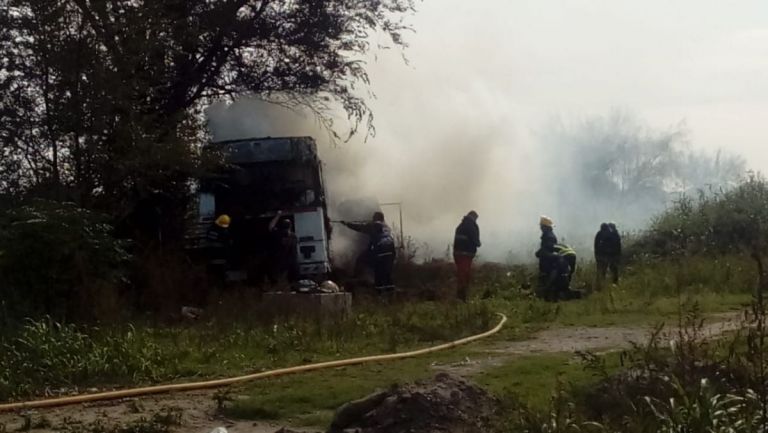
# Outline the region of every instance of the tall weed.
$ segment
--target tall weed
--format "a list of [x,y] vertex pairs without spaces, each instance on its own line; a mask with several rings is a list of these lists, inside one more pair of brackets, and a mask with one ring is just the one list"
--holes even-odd
[[235,375],[251,371],[350,356],[367,355],[412,348],[435,342],[450,340],[485,331],[498,320],[492,308],[483,302],[459,306],[435,303],[417,303],[400,306],[381,306],[364,308],[352,315],[333,319],[287,318],[260,325],[249,323],[212,321],[184,327],[126,326],[96,327],[57,323],[51,319],[29,320],[15,330],[6,330],[5,336],[0,336],[0,350],[5,354],[0,359],[0,399],[4,400],[44,393],[64,393],[90,386],[115,386],[173,380],[178,377]]
[[0,349],[5,354],[0,360],[0,398],[5,399],[18,395],[27,395],[44,390],[51,393],[67,392],[80,387],[96,384],[123,384],[137,381],[154,380],[160,377],[173,366],[173,359],[155,342],[147,340],[130,326],[127,331],[119,334],[106,333],[99,335],[100,329],[92,328],[89,334],[74,325],[62,325],[50,319],[44,319],[39,321],[30,320],[21,327],[15,337],[0,341]]

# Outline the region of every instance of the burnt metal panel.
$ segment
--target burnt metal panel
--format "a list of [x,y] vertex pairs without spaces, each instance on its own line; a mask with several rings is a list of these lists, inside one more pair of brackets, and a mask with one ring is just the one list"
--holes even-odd
[[317,159],[317,151],[315,141],[310,137],[286,137],[284,138],[259,138],[236,140],[215,143],[211,145],[221,149],[224,153],[227,162],[231,164],[242,164],[266,162],[291,161],[312,161]]

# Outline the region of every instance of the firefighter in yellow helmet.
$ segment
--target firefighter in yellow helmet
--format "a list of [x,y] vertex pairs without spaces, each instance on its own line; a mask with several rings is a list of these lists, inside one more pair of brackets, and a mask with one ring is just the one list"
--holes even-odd
[[540,249],[536,253],[536,257],[539,258],[555,253],[555,246],[558,242],[553,230],[554,228],[554,224],[553,220],[546,216],[541,216],[539,221],[540,229],[542,234],[540,239],[541,241]]
[[221,214],[215,221],[215,225],[222,228],[227,229],[228,229],[231,223],[231,218],[226,214]]
[[206,233],[207,247],[209,259],[209,272],[218,277],[223,281],[229,264],[231,241],[230,230],[231,218],[226,214],[221,214],[216,219]]
[[541,232],[540,247],[535,254],[539,261],[539,280],[538,295],[548,300],[555,300],[555,295],[551,276],[556,269],[558,263],[559,257],[556,251],[556,246],[558,242],[557,238],[554,233],[554,223],[552,219],[546,216],[541,216],[539,223]]

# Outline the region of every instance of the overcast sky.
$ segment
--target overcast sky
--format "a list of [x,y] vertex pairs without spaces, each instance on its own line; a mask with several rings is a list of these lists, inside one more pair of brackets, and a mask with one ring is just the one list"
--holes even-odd
[[396,128],[413,115],[418,117],[426,107],[412,101],[420,97],[433,101],[433,95],[444,94],[449,101],[465,103],[468,109],[498,105],[498,115],[519,132],[537,128],[544,119],[555,114],[573,117],[607,113],[612,107],[628,109],[660,129],[685,119],[695,144],[709,148],[721,147],[746,156],[753,168],[768,172],[768,151],[762,149],[768,142],[768,2],[753,0],[732,1],[682,0],[540,0],[536,1],[492,0],[425,0],[410,21],[417,32],[407,38],[411,45],[405,53],[411,64],[405,67],[396,55],[384,55],[374,67],[374,89],[377,94],[377,122],[380,131]]

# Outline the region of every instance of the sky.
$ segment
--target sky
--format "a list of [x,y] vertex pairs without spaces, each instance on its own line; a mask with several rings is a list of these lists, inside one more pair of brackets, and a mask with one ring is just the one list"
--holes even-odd
[[[481,103],[488,98],[501,98],[517,118],[509,120],[521,128],[536,127],[536,123],[553,114],[578,116],[593,113],[604,113],[613,107],[629,108],[655,125],[663,126],[686,120],[695,143],[708,148],[723,148],[745,155],[756,169],[768,169],[768,152],[762,149],[768,141],[768,1],[651,0],[642,2],[622,0],[521,1],[485,0],[474,2],[447,0],[428,0],[419,4],[419,11],[410,21],[417,32],[408,38],[411,46],[405,52],[411,66],[401,68],[391,56],[374,67],[373,87],[378,96],[379,119],[383,122],[387,111],[407,109],[402,100],[438,92],[447,92],[470,103]],[[420,88],[415,95],[376,91],[379,87],[389,89],[404,81],[418,82]]]
[[561,237],[583,245],[601,221],[589,221],[586,228],[567,224],[578,209],[563,209],[548,199],[550,184],[564,181],[541,160],[542,133],[552,118],[575,120],[606,115],[616,109],[630,112],[653,128],[664,129],[684,121],[692,146],[714,152],[717,148],[746,157],[750,169],[768,172],[768,58],[768,1],[647,0],[642,2],[623,0],[479,0],[426,0],[417,4],[418,11],[406,20],[415,31],[405,36],[409,47],[375,52],[367,62],[375,98],[369,103],[375,114],[376,137],[333,146],[323,142],[323,135],[312,120],[249,104],[210,111],[215,134],[224,139],[247,135],[315,135],[321,143],[330,197],[334,202],[370,195],[384,202],[403,201],[405,232],[424,244],[430,255],[439,256],[451,241],[453,229],[463,214],[473,208],[480,213],[481,234],[486,240],[480,254],[495,261],[529,256],[538,241],[537,224],[539,214],[551,215],[562,230]]

